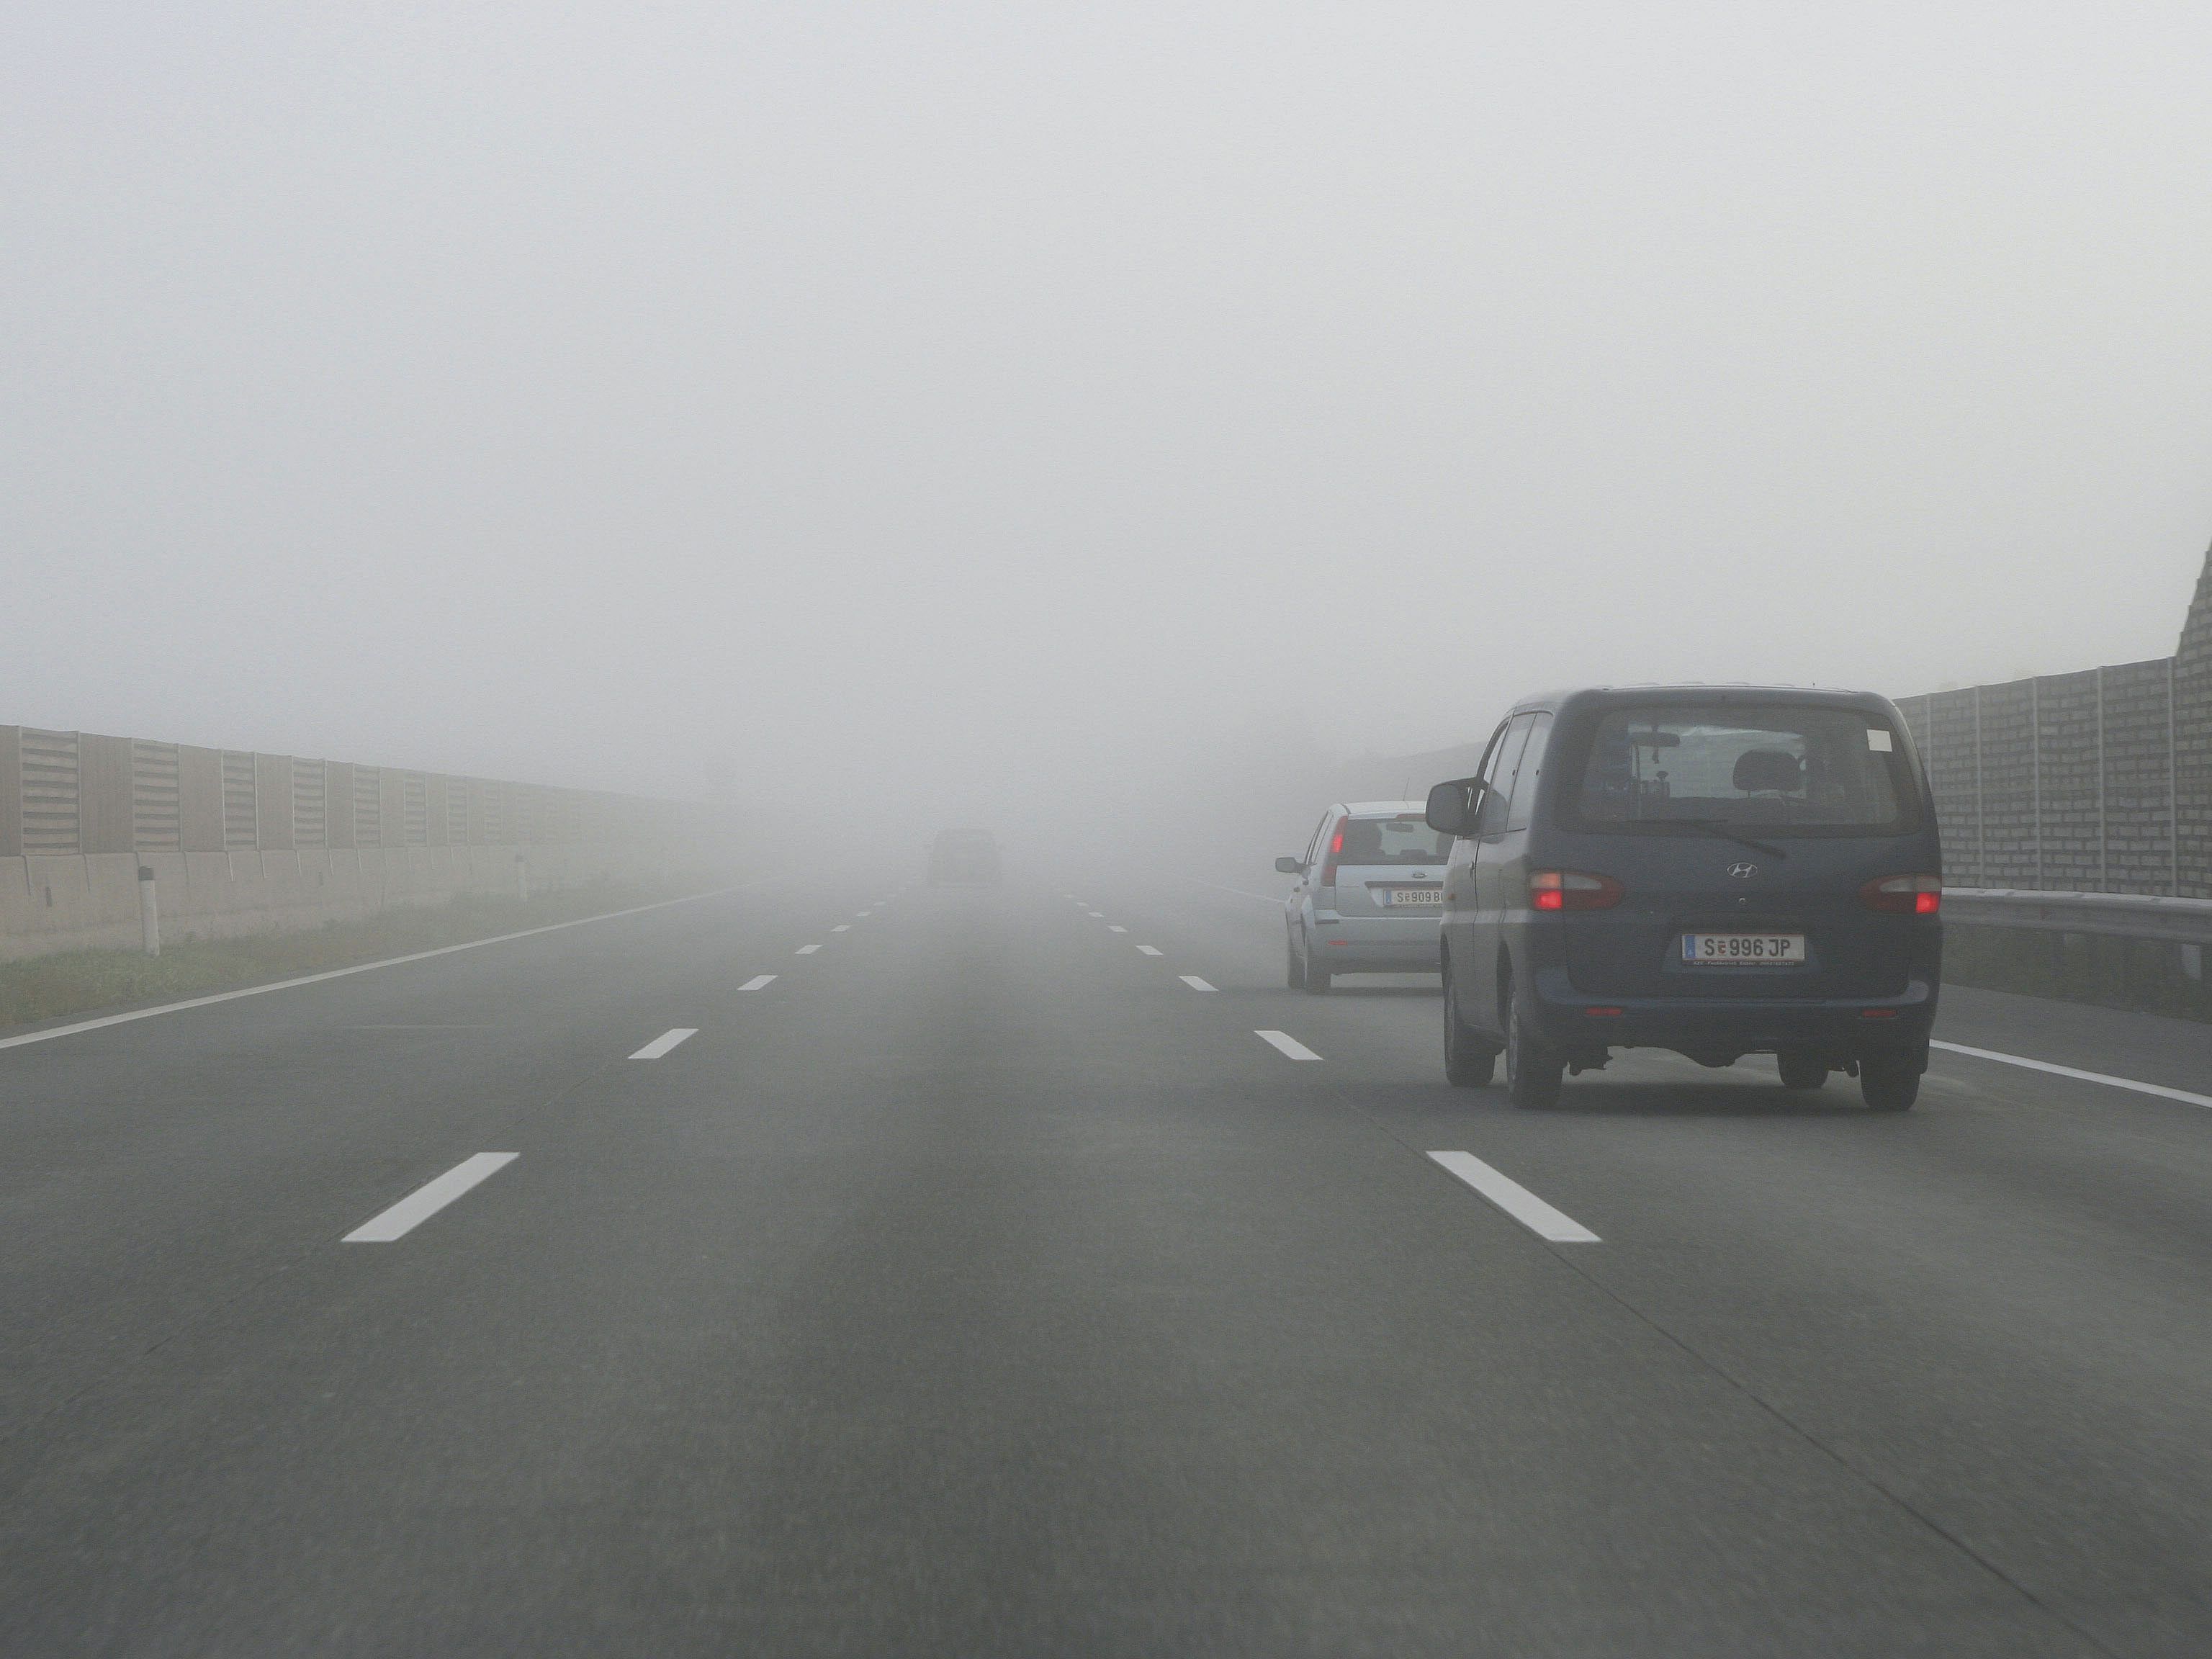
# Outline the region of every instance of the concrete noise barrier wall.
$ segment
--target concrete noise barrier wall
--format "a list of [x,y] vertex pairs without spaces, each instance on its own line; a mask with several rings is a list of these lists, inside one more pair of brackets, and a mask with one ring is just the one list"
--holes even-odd
[[2208,553],[2174,656],[1899,699],[1936,799],[1947,883],[1964,888],[2212,898],[2212,553]]
[[703,866],[708,844],[702,809],[693,805],[489,779],[0,725],[0,961],[72,948],[137,948],[142,945],[142,879],[152,881],[164,937],[231,937],[358,917],[393,904],[434,902],[461,893],[514,894],[601,880],[664,879]]

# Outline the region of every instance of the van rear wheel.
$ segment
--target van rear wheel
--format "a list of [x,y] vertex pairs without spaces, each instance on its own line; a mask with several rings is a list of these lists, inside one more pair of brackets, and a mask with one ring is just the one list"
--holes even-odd
[[1487,1086],[1493,1079],[1497,1060],[1497,1050],[1482,1043],[1459,1015],[1449,963],[1443,968],[1443,998],[1444,1028],[1444,1069],[1449,1084],[1462,1089]]
[[1861,1093],[1867,1107],[1875,1111],[1899,1112],[1910,1109],[1916,1101],[1922,1071],[1917,1056],[1911,1054],[1862,1057],[1860,1063]]
[[1782,1086],[1791,1091],[1809,1091],[1820,1089],[1825,1084],[1831,1068],[1817,1053],[1803,1049],[1783,1049],[1777,1053],[1777,1064]]
[[1285,945],[1285,982],[1287,989],[1304,990],[1305,982],[1304,969],[1294,939],[1286,932]]
[[1546,1109],[1557,1103],[1561,1091],[1565,1066],[1564,1059],[1543,1045],[1529,1029],[1524,1017],[1522,993],[1516,985],[1511,988],[1507,1021],[1506,1066],[1508,1097],[1515,1105],[1526,1109]]

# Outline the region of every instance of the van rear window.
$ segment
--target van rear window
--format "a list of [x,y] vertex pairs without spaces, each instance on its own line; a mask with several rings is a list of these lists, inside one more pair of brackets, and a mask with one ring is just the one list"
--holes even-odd
[[1798,830],[1807,833],[1898,832],[1912,826],[1918,793],[1892,726],[1878,716],[1834,707],[1779,703],[1765,705],[1626,707],[1610,709],[1599,720],[1571,798],[1582,828],[1595,829],[1674,821]]

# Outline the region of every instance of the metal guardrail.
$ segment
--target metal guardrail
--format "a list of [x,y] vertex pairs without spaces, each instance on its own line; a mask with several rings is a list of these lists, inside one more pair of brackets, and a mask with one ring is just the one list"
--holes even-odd
[[1945,887],[1942,912],[1948,921],[1976,925],[2152,939],[2199,945],[2212,945],[2212,901],[2160,896],[2054,890]]

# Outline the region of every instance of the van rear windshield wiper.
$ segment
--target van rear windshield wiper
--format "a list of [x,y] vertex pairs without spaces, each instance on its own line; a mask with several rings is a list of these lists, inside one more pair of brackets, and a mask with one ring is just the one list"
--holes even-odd
[[1786,859],[1789,855],[1785,848],[1745,836],[1731,828],[1728,820],[1715,818],[1681,818],[1650,819],[1644,822],[1680,824],[1705,831],[1779,859]]

